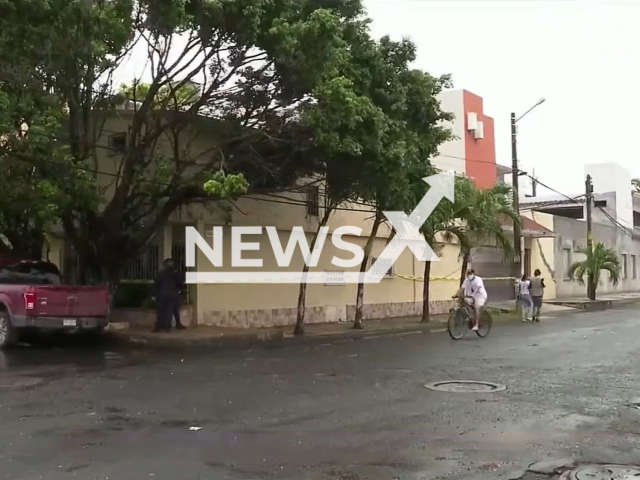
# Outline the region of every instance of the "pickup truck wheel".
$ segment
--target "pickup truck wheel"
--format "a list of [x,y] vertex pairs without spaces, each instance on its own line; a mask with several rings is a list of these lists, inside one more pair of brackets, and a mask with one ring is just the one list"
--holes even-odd
[[12,326],[8,312],[0,310],[0,349],[4,349],[12,346],[15,342],[15,331]]

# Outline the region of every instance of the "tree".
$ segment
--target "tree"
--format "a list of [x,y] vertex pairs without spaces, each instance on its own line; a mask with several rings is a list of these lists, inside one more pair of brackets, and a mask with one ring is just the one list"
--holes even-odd
[[[197,86],[193,83],[187,83],[178,85],[163,85],[157,92],[153,101],[155,109],[169,110],[182,110],[187,109],[200,99],[200,92]],[[151,84],[147,83],[134,83],[133,85],[121,84],[118,95],[122,97],[122,101],[130,101],[135,103],[146,98],[151,88]],[[120,100],[116,96],[115,101]]]
[[[470,248],[468,232],[461,220],[466,215],[467,209],[466,196],[459,194],[469,190],[469,179],[461,176],[455,176],[455,201],[451,202],[445,199],[441,201],[421,227],[421,232],[430,246],[438,253],[437,244],[439,239],[450,242],[457,238],[462,252]],[[430,322],[430,286],[431,262],[427,261],[424,266],[423,281],[423,304],[421,322]],[[419,193],[424,190],[424,186],[419,184],[415,178],[415,187]]]
[[640,192],[640,179],[632,179],[632,185],[634,188],[636,192]]
[[[121,92],[130,102],[126,147],[120,157],[117,177],[111,179],[109,194],[96,190],[100,203],[66,202],[61,212],[61,222],[78,255],[86,282],[116,283],[126,263],[140,251],[180,205],[244,193],[244,177],[252,190],[280,188],[316,168],[299,141],[309,132],[302,121],[302,108],[314,100],[313,91],[333,76],[346,57],[348,46],[342,34],[361,18],[362,10],[359,0],[281,0],[248,2],[241,0],[210,1],[196,0],[113,0],[106,2],[89,2],[82,0],[0,0],[0,29],[18,41],[10,49],[12,55],[27,59],[32,74],[64,105],[66,116],[59,142],[67,148],[72,167],[90,173],[91,185],[100,180],[98,146],[106,120],[123,95],[116,95],[112,79],[123,68],[132,52],[147,52],[145,75],[138,76]],[[214,146],[203,152],[194,147],[204,130]],[[184,92],[195,88],[198,94],[184,102]],[[210,179],[210,189],[202,187]]]
[[[383,112],[386,119],[380,142],[374,151],[366,153],[372,165],[361,174],[358,183],[358,197],[373,206],[373,224],[365,246],[360,272],[364,273],[367,269],[372,248],[380,226],[384,220],[383,211],[410,211],[417,205],[415,191],[412,187],[412,179],[426,177],[432,169],[428,160],[437,152],[439,146],[451,137],[450,131],[442,126],[442,121],[451,119],[451,115],[441,109],[437,96],[442,90],[451,84],[448,76],[436,78],[422,71],[412,69],[408,66],[415,60],[415,46],[409,41],[394,42],[385,36],[380,41],[367,64],[358,75],[367,81],[363,86],[377,107]],[[364,283],[359,283],[357,289],[354,328],[362,328],[364,300]]]
[[[311,243],[311,251],[315,246],[320,230],[326,225],[331,215],[339,206],[358,201],[359,186],[363,172],[372,167],[372,161],[377,157],[371,153],[379,149],[386,119],[382,111],[375,104],[354,74],[354,66],[368,61],[375,52],[376,44],[369,37],[365,22],[354,27],[349,36],[351,47],[349,61],[345,63],[338,75],[315,90],[314,95],[317,101],[305,108],[305,119],[311,135],[314,139],[312,149],[313,155],[321,160],[322,165],[318,173],[324,189],[325,203],[325,210]],[[303,281],[299,288],[295,334],[300,335],[304,333],[303,325],[305,317],[307,284]],[[310,269],[305,263],[303,267],[303,275]]]
[[65,149],[56,144],[56,139],[64,114],[63,106],[55,95],[51,95],[37,78],[32,78],[30,70],[21,58],[15,58],[7,55],[7,50],[16,42],[4,29],[0,34],[0,172],[3,185],[0,201],[0,251],[17,257],[38,259],[42,257],[47,235],[58,221],[61,206],[71,199],[87,205],[91,200],[79,186],[83,183],[84,173],[64,168],[70,166]]
[[620,276],[620,263],[616,252],[601,242],[597,241],[593,241],[591,247],[578,247],[577,252],[586,255],[584,260],[573,263],[570,267],[568,273],[569,277],[573,280],[577,280],[582,286],[586,275],[587,279],[587,284],[588,296],[590,300],[595,300],[597,288],[602,270],[609,272],[609,280],[616,286]]
[[463,283],[473,247],[492,242],[501,249],[505,260],[511,260],[513,256],[513,248],[510,237],[503,228],[503,222],[506,218],[511,221],[521,222],[520,215],[513,209],[511,199],[511,186],[501,183],[489,189],[478,189],[470,179],[460,183],[456,192],[457,200],[460,199],[460,214],[465,226],[469,240],[461,249],[462,265],[459,285]]

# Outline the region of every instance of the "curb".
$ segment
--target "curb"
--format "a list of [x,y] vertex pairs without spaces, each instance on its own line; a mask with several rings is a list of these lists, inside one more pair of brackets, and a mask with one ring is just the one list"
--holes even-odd
[[120,331],[105,332],[105,338],[109,341],[132,348],[147,349],[159,349],[164,351],[199,350],[205,350],[209,352],[228,350],[241,350],[253,347],[277,347],[318,344],[333,342],[344,342],[370,339],[398,335],[434,333],[446,332],[446,323],[437,322],[425,325],[418,323],[395,328],[380,328],[359,330],[318,335],[296,336],[282,330],[221,337],[198,338],[162,337],[163,336],[153,337]]
[[[293,326],[287,329],[270,330],[266,329],[256,333],[214,337],[194,338],[174,336],[168,337],[143,335],[118,329],[105,332],[105,337],[110,341],[133,348],[150,349],[157,349],[165,351],[198,350],[205,350],[209,352],[228,350],[241,350],[253,347],[278,347],[320,344],[333,342],[337,343],[393,336],[416,334],[430,334],[443,333],[447,331],[447,323],[440,321],[435,321],[424,324],[418,321],[410,324],[396,327],[367,329],[366,324],[363,330],[349,330],[325,334],[296,336],[291,332]],[[570,310],[546,313],[542,317],[553,318],[568,314],[585,313],[590,310],[575,307]],[[605,301],[610,308],[638,302],[639,299],[625,299],[621,301]],[[513,322],[512,317],[502,319],[494,319],[494,323]]]
[[549,304],[563,306],[573,308],[577,311],[598,311],[627,306],[640,303],[640,298],[626,298],[624,299],[603,300],[587,301],[580,301],[576,302],[568,301],[550,301]]
[[324,343],[335,340],[344,342],[369,339],[402,334],[416,334],[435,333],[446,330],[446,324],[442,323],[440,327],[436,327],[436,323],[421,324],[417,323],[400,327],[392,328],[381,328],[367,329],[366,326],[361,330],[357,330],[317,335],[305,335],[297,336],[291,333],[284,334],[284,343],[294,345],[304,345],[316,343]]
[[267,345],[273,345],[281,343],[283,339],[283,332],[279,331],[270,331],[255,333],[217,337],[196,338],[162,337],[160,333],[157,337],[151,337],[147,335],[141,335],[134,333],[125,333],[121,331],[104,333],[110,341],[133,348],[158,349],[165,351],[190,349],[190,351],[204,349],[209,352],[227,350],[243,350],[254,346]]

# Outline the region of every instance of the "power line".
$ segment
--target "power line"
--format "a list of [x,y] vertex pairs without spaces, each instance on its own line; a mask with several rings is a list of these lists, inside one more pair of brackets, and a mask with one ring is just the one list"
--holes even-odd
[[535,181],[540,185],[547,189],[568,199],[569,200],[574,201],[577,203],[583,203],[579,200],[585,195],[581,195],[574,197],[572,197],[557,190],[552,187],[549,186],[526,172],[521,171],[524,175]]
[[[633,231],[627,227],[622,224],[601,206],[596,206],[610,222],[619,230],[628,235],[633,237],[634,235]],[[561,192],[543,183],[538,180],[538,183],[544,187],[570,200],[578,203],[582,203],[579,199],[585,195],[581,195],[576,197],[572,197]],[[532,178],[531,175],[524,173],[528,176]]]
[[605,210],[601,207],[597,207],[614,225],[617,229],[621,230],[624,233],[629,236],[634,237],[634,234],[632,230],[622,224]]

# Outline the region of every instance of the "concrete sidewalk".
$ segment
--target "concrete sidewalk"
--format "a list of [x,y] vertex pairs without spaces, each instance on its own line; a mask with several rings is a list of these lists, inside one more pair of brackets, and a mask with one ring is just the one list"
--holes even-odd
[[[544,301],[542,309],[542,317],[559,315],[559,314],[575,312],[577,308],[567,305],[553,303],[556,301]],[[515,311],[516,305],[516,300],[509,300],[511,301],[489,303],[489,307],[502,312],[511,312]]]
[[584,310],[600,310],[618,307],[640,303],[640,292],[625,292],[627,293],[597,295],[597,299],[593,302],[585,297],[570,297],[551,300],[547,303],[551,306],[558,306],[574,308]]
[[[448,315],[432,315],[430,323],[421,323],[419,317],[405,317],[390,319],[365,320],[363,330],[354,330],[351,322],[316,324],[305,325],[305,333],[302,337],[293,335],[293,325],[282,327],[250,329],[235,329],[220,327],[196,326],[183,331],[174,331],[167,333],[153,333],[149,330],[133,329],[118,329],[116,324],[111,324],[108,333],[109,339],[117,343],[137,347],[166,349],[186,349],[201,348],[210,351],[248,348],[259,345],[286,345],[329,342],[338,339],[348,341],[397,334],[445,332]],[[602,296],[597,305],[584,299],[551,300],[544,303],[541,319],[543,321],[565,314],[632,304],[640,301],[640,294],[622,294],[613,296]],[[514,309],[515,301],[489,303],[495,322],[518,321],[519,317]]]
[[[203,348],[209,351],[247,348],[258,345],[277,345],[319,343],[334,341],[338,339],[348,341],[397,334],[437,333],[445,332],[448,315],[433,315],[429,323],[422,323],[419,317],[406,317],[364,321],[364,329],[354,331],[352,322],[348,322],[305,325],[305,333],[301,336],[293,335],[293,325],[283,327],[252,329],[234,329],[219,327],[197,326],[181,331],[174,330],[167,333],[153,333],[149,330],[129,329],[109,329],[108,338],[117,343],[135,347],[168,349],[175,348],[180,349]],[[493,316],[495,322],[516,320],[515,312],[501,313],[495,312]]]

